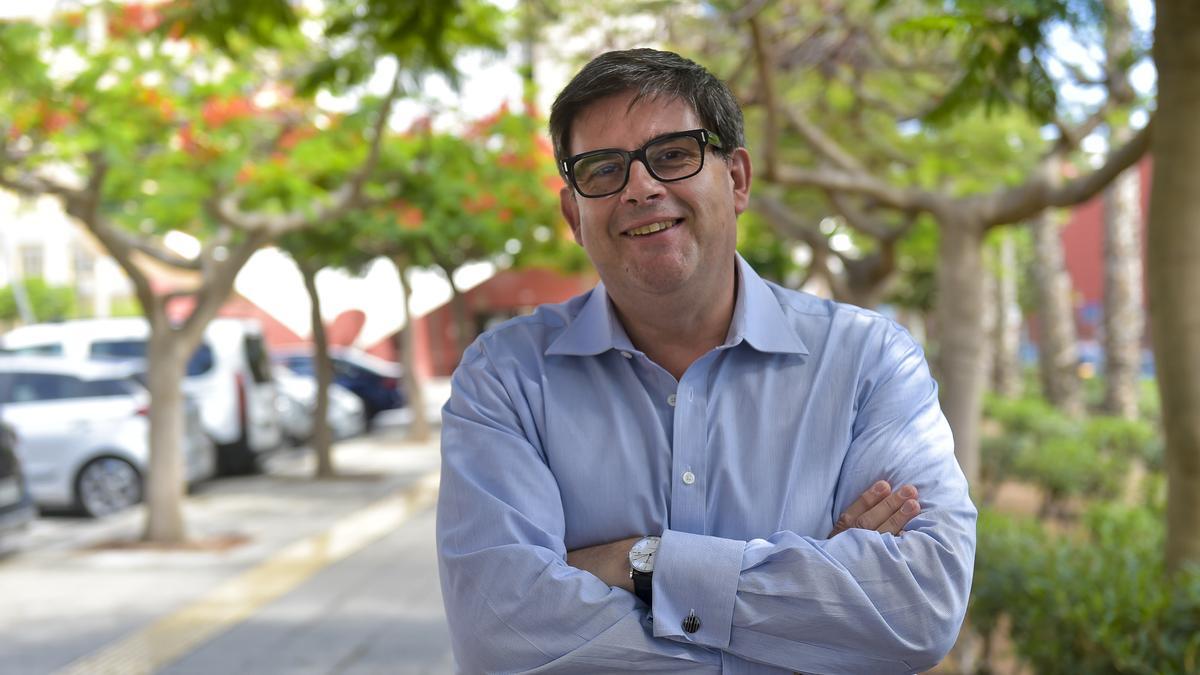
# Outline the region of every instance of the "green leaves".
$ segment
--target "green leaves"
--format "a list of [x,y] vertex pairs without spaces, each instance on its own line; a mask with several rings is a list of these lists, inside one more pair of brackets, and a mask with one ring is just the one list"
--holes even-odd
[[1104,12],[1102,3],[1097,0],[1017,0],[1000,4],[978,0],[959,0],[951,3],[927,3],[935,13],[908,19],[893,26],[893,35],[930,34],[953,39],[958,43],[958,60],[963,66],[957,78],[941,99],[924,117],[928,123],[941,125],[966,112],[979,108],[990,114],[1018,107],[1029,113],[1034,119],[1044,123],[1054,120],[1058,111],[1058,86],[1047,67],[1051,56],[1050,34],[1057,27],[1069,28],[1087,34],[1100,25]]
[[1039,673],[1193,673],[1200,663],[1200,569],[1187,570],[1171,579],[1165,573],[1163,557],[1164,528],[1161,514],[1143,507],[1104,505],[1091,509],[1078,536],[1050,532],[1034,521],[987,511],[980,512],[978,546],[969,615],[973,626],[987,634],[997,626],[1001,615],[1008,615],[1015,651]]

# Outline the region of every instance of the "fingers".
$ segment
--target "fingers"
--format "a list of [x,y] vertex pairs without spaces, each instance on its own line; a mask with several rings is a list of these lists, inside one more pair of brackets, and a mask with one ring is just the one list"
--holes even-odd
[[886,482],[879,481],[853,504],[837,521],[830,537],[850,528],[871,530],[896,535],[900,534],[907,523],[921,511],[915,486],[905,485],[893,493],[887,489],[879,490],[880,486],[887,486]]
[[830,537],[842,531],[856,527],[858,519],[890,495],[891,489],[887,481],[881,480],[875,483],[866,491],[838,518]]
[[920,512],[919,502],[915,499],[909,499],[904,501],[899,509],[895,512],[876,530],[882,533],[890,533],[894,535],[901,534],[906,524],[916,515]]
[[856,520],[855,527],[865,529],[899,534],[903,527],[919,510],[919,504],[916,500],[918,493],[915,487],[911,485],[904,485]]

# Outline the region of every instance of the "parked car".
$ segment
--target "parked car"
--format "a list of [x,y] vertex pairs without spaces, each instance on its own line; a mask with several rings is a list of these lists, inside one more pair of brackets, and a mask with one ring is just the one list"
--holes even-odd
[[[199,403],[204,428],[219,449],[219,474],[256,472],[264,455],[282,446],[283,436],[276,405],[277,390],[272,378],[261,329],[255,320],[219,318],[208,323],[202,342],[188,362],[182,389]],[[150,326],[144,318],[118,318],[81,320],[19,327],[0,337],[0,351],[19,354],[59,355],[76,360],[99,359],[145,361]]]
[[[128,364],[73,360],[60,357],[25,356],[0,356],[0,417],[16,431],[16,447],[34,501],[43,508],[74,508],[92,517],[104,516],[142,501],[143,481],[149,464],[149,394],[133,377]],[[198,406],[185,398],[185,427],[182,446],[185,462],[185,480],[190,484],[214,476],[217,460],[215,447],[205,434]]]
[[[282,366],[276,365],[273,369],[273,376],[279,388],[280,416],[285,435],[292,444],[299,445],[311,439],[313,416],[316,403],[316,381],[314,377],[296,374]],[[335,383],[331,383],[328,392],[327,422],[335,439],[348,438],[363,433],[367,427],[363,402],[355,394]]]
[[20,461],[15,450],[16,435],[10,426],[0,421],[0,553],[4,553],[14,548],[16,538],[36,516],[36,509],[25,481]]
[[[382,359],[353,348],[345,347],[332,347],[330,351],[335,373],[334,382],[356,394],[363,402],[368,426],[380,412],[405,407],[407,400],[403,386],[403,368],[400,364]],[[311,377],[316,375],[310,346],[273,350],[272,359],[294,373]]]

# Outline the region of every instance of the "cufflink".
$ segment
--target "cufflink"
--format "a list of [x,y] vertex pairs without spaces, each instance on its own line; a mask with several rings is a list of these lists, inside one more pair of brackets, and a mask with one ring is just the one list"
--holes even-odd
[[682,629],[687,633],[691,634],[696,632],[700,628],[701,622],[692,608],[682,622]]

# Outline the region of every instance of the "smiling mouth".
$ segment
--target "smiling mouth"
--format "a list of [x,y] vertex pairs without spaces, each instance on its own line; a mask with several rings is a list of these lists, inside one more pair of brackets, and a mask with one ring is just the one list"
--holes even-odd
[[682,218],[672,220],[665,220],[648,224],[637,228],[632,229],[623,233],[623,236],[634,237],[641,237],[650,235],[667,230],[683,222]]

